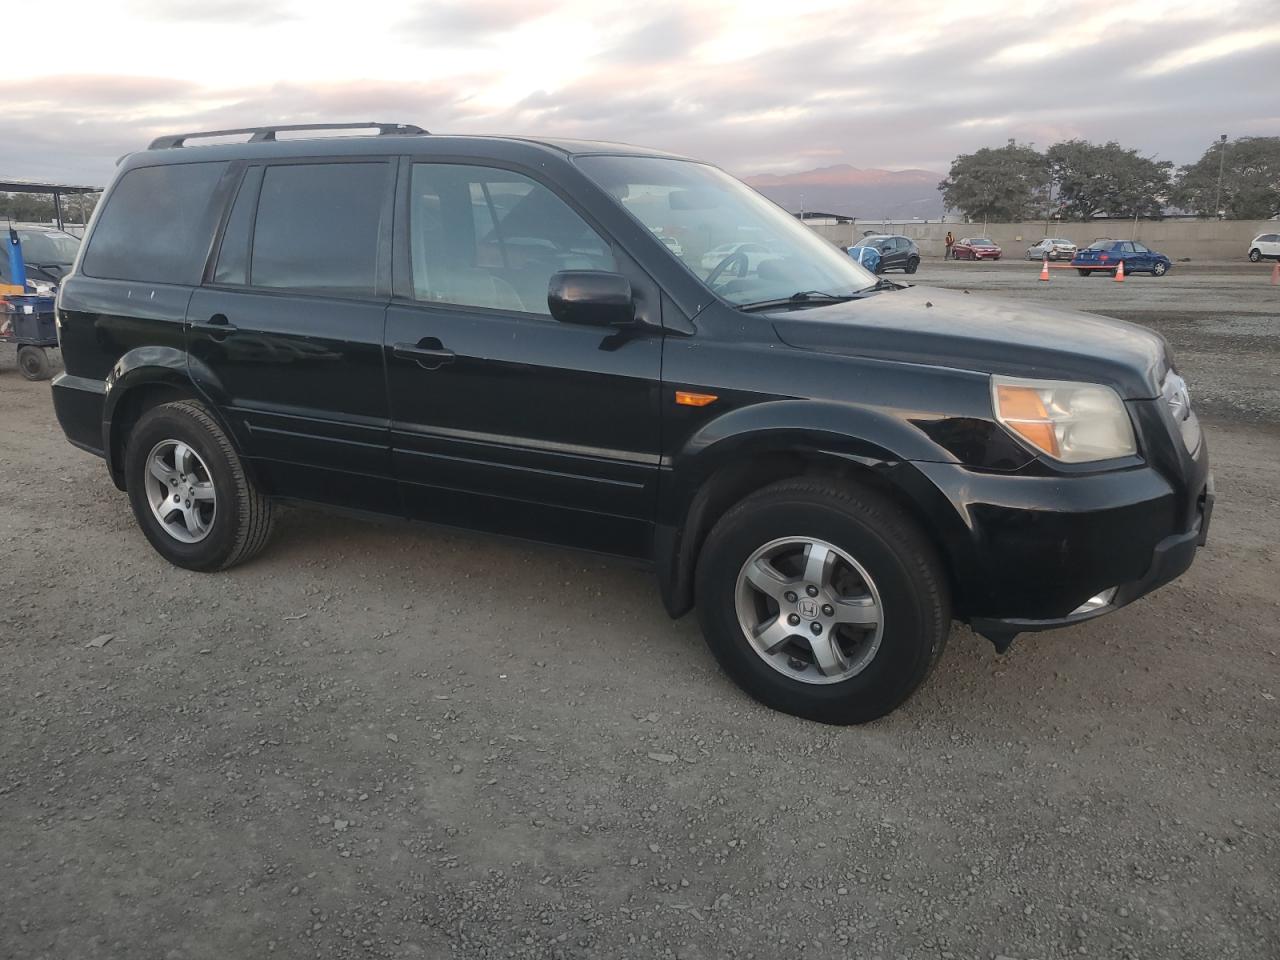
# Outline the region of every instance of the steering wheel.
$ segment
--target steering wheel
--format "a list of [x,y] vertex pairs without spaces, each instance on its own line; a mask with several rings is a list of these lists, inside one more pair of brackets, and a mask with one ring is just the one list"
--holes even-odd
[[741,278],[747,276],[750,268],[749,257],[744,251],[738,250],[728,255],[715,266],[708,275],[705,282],[708,286],[713,286],[720,277],[731,267],[737,266],[737,276]]

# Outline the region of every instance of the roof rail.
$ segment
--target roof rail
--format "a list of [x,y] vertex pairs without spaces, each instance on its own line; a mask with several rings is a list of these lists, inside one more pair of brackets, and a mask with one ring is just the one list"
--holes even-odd
[[242,134],[252,134],[248,142],[275,142],[277,133],[287,131],[364,129],[378,129],[378,135],[428,135],[429,131],[412,124],[399,124],[375,122],[358,122],[354,123],[333,123],[278,125],[197,132],[161,136],[152,141],[148,148],[152,150],[178,148],[183,147],[188,139],[220,137]]

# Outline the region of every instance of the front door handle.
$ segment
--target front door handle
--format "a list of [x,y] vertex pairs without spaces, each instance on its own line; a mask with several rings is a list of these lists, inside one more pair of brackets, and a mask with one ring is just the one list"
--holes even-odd
[[439,339],[432,337],[420,339],[417,344],[405,343],[398,343],[393,346],[392,351],[394,357],[415,361],[422,368],[428,370],[434,370],[452,362],[455,358],[454,352],[443,347]]
[[213,315],[208,322],[194,322],[189,325],[191,331],[209,334],[215,339],[221,339],[236,332],[238,328],[230,324],[225,314],[218,313]]

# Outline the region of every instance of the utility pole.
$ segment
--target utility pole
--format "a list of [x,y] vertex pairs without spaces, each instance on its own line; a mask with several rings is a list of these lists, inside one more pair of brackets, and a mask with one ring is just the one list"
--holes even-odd
[[1222,219],[1221,199],[1225,154],[1225,148],[1228,138],[1226,133],[1220,135],[1219,141],[1220,145],[1220,167],[1214,206],[1215,215],[1218,219]]

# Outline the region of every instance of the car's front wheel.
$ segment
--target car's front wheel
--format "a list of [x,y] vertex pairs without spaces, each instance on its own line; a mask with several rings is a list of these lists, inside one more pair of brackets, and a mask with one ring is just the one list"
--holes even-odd
[[1158,261],[1153,265],[1152,272],[1155,277],[1162,277],[1168,272],[1168,265],[1162,261]]
[[1077,268],[1077,271],[1080,276],[1085,277],[1089,276],[1092,271],[1085,269],[1081,268]]
[[905,273],[909,274],[913,274],[917,271],[920,261],[918,257],[912,257],[908,259],[905,268]]
[[201,571],[224,569],[249,559],[262,548],[270,533],[272,514],[270,500],[256,488],[225,432],[201,404],[189,400],[158,405],[145,413],[129,435],[125,453],[126,486],[136,520],[155,549],[174,565]]
[[1259,248],[1250,249],[1248,256],[1250,261],[1256,263],[1261,261],[1262,254]]
[[827,723],[850,724],[871,721],[894,710],[924,681],[943,650],[951,626],[948,584],[935,550],[913,521],[895,504],[868,488],[818,479],[797,479],[777,483],[746,498],[722,517],[707,539],[698,560],[696,593],[700,622],[709,647],[727,673],[758,701],[790,714]]

